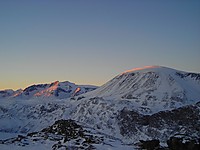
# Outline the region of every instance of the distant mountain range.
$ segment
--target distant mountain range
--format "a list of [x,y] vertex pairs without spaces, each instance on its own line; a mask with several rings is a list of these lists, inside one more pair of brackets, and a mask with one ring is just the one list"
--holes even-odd
[[[38,139],[37,142],[40,146],[44,143],[54,149],[61,149],[70,145],[70,149],[89,149],[89,147],[95,149],[132,149],[140,147],[152,149],[160,147],[172,147],[183,146],[186,150],[198,148],[200,139],[200,73],[191,73],[160,66],[148,66],[143,68],[138,68],[121,73],[109,81],[99,88],[92,86],[78,86],[72,83],[66,82],[55,82],[51,84],[35,85],[29,87],[21,91],[14,92],[11,90],[5,91],[1,91],[0,118],[0,131],[4,136],[4,133],[9,133],[28,134],[27,136],[4,140],[0,140],[0,147],[10,148],[21,144],[28,148],[34,147],[34,140]],[[59,100],[64,97],[66,100]],[[22,99],[28,99],[26,102]]]
[[0,98],[18,98],[22,99],[41,98],[57,98],[62,99],[72,97],[88,92],[96,89],[97,87],[98,86],[86,85],[77,85],[68,81],[62,82],[56,81],[50,84],[42,84],[32,85],[24,89],[25,90],[20,89],[16,91],[10,90],[4,90],[0,91]]

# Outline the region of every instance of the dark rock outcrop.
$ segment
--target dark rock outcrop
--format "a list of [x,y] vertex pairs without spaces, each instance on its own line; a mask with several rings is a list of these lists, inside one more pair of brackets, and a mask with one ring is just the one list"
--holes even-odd
[[167,142],[168,146],[170,150],[199,150],[200,148],[200,139],[193,139],[195,138],[191,139],[192,138],[188,139],[187,137],[189,136],[182,135],[182,137],[170,137],[169,141],[168,139]]
[[118,121],[118,124],[120,128],[120,132],[123,136],[128,137],[130,137],[139,132],[143,132],[144,133],[151,138],[154,139],[159,138],[157,139],[162,139],[165,141],[171,136],[172,136],[178,133],[193,134],[195,134],[200,137],[200,108],[196,105],[191,105],[168,111],[163,111],[156,113],[152,115],[143,115],[133,110],[129,110],[125,108],[121,111],[117,117]]
[[143,149],[150,150],[154,150],[159,148],[160,147],[160,143],[159,145],[160,141],[159,140],[155,140],[143,141],[141,139],[140,144],[141,142],[140,147]]

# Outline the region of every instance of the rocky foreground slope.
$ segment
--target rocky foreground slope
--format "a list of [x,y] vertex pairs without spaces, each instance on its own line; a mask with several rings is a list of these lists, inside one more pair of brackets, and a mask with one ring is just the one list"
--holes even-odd
[[[73,120],[83,128],[91,129],[93,136],[98,133],[103,141],[91,144],[93,149],[114,149],[123,148],[131,149],[144,146],[146,148],[159,147],[159,145],[172,147],[177,144],[184,146],[189,141],[189,148],[199,147],[200,129],[200,74],[196,73],[190,73],[164,67],[156,66],[148,66],[150,67],[140,68],[125,72],[117,76],[102,86],[95,90],[90,92],[66,99],[55,99],[47,100],[30,99],[26,101],[18,99],[11,99],[8,101],[1,100],[0,109],[0,129],[1,133],[11,133],[28,134],[41,131],[43,136],[43,131],[49,126],[54,124],[58,120]],[[0,146],[9,145],[10,142],[2,141]],[[56,142],[62,142],[61,146],[68,144],[63,142],[64,137]],[[29,136],[25,136],[29,140],[29,145],[33,138]],[[52,138],[47,135],[45,143]],[[52,148],[55,143],[50,142]],[[62,148],[59,145],[56,149]],[[151,143],[145,143],[146,140]],[[67,142],[73,145],[73,142]],[[103,142],[104,138],[107,142]],[[152,142],[152,140],[158,140]]]

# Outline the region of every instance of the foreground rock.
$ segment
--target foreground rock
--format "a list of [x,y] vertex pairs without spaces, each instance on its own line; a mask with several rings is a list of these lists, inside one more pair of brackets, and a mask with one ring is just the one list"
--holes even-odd
[[[52,125],[38,132],[36,132],[28,133],[26,136],[22,135],[18,135],[17,137],[4,140],[0,140],[0,146],[1,148],[6,147],[5,149],[11,149],[11,147],[15,149],[22,149],[23,147],[26,149],[33,149],[33,147],[38,147],[38,145],[41,145],[42,149],[51,149],[55,150],[60,149],[68,149],[77,150],[84,149],[88,150],[97,149],[117,149],[121,147],[124,148],[132,150],[134,146],[123,145],[123,143],[118,139],[108,135],[97,132],[94,130],[90,128],[84,127],[73,120],[58,120]],[[45,145],[49,146],[47,147],[49,148],[45,148]]]
[[104,140],[102,136],[96,136],[91,133],[83,128],[82,126],[77,124],[74,120],[57,120],[53,125],[46,128],[39,132],[35,132],[27,134],[27,136],[18,135],[18,137],[0,141],[0,144],[14,144],[18,145],[23,146],[29,145],[30,143],[38,141],[39,142],[43,142],[49,140],[54,142],[52,149],[56,150],[62,147],[72,149],[92,149],[94,148],[93,144],[99,144],[104,142]]

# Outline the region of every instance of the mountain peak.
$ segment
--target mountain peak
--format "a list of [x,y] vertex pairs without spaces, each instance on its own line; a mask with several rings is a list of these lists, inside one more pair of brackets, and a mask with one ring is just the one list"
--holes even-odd
[[121,72],[121,75],[130,73],[135,72],[144,72],[155,71],[159,71],[163,70],[161,71],[168,70],[175,70],[173,69],[162,66],[158,66],[154,65],[155,66],[147,66],[136,68],[131,69],[123,72],[122,74]]

